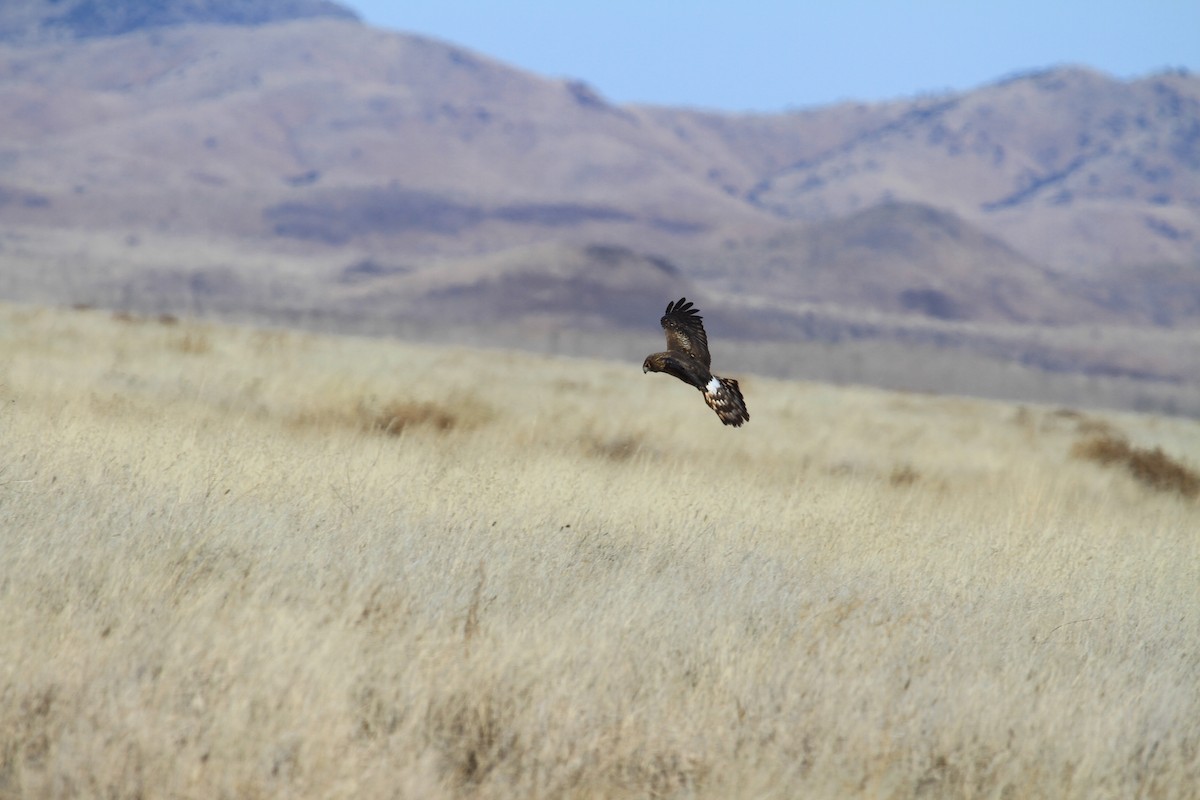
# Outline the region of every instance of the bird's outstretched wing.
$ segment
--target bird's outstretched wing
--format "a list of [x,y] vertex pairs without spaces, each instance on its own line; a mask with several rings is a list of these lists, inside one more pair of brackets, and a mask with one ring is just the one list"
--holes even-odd
[[712,363],[701,315],[685,297],[667,304],[665,313],[659,321],[665,331],[668,351],[680,351],[696,359],[707,368]]
[[726,426],[739,427],[750,418],[737,380],[715,376],[710,371],[710,354],[701,315],[685,297],[668,304],[660,323],[666,333],[667,351],[651,354],[643,361],[643,372],[661,372],[669,374],[698,389],[703,393],[706,402]]

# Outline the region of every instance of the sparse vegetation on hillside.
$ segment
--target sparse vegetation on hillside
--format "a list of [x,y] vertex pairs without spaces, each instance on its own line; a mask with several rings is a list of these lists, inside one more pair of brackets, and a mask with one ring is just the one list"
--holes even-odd
[[[1195,325],[1200,307],[1200,220],[1192,199],[1200,193],[1196,154],[1200,78],[1172,72],[1124,82],[1083,68],[1057,68],[950,96],[821,108],[781,115],[727,116],[676,109],[610,106],[570,81],[546,80],[444,43],[328,20],[256,28],[212,25],[0,53],[0,96],[11,100],[0,133],[12,153],[0,190],[7,226],[106,235],[114,242],[172,238],[178,251],[186,238],[222,241],[237,253],[293,253],[300,248],[343,248],[344,266],[374,256],[426,262],[548,243],[619,245],[670,259],[694,280],[702,271],[712,291],[751,301],[812,302],[946,319]],[[0,5],[0,32],[45,23],[107,33],[190,20],[247,23],[280,18],[339,15],[346,9],[320,0],[34,3]],[[80,285],[87,250],[54,301]],[[252,272],[244,256],[221,267]]]
[[65,38],[88,39],[123,35],[136,31],[194,23],[205,24],[254,25],[287,20],[318,17],[357,19],[357,14],[344,5],[330,0],[66,0],[6,0],[0,11],[0,42],[37,43]]
[[[1200,700],[1195,691],[1200,635],[1200,501],[1181,491],[1157,491],[1122,465],[1145,451],[1193,475],[1200,464],[1200,424],[1186,420],[1077,411],[776,381],[739,374],[754,420],[739,431],[722,427],[686,388],[647,379],[630,364],[412,345],[82,311],[0,307],[0,619],[0,795],[7,797],[696,797],[1190,797],[1200,782]],[[1121,442],[1115,462],[1097,463],[1087,441]]]
[[[926,347],[924,362],[973,360],[1004,371],[1036,370],[1056,391],[1020,391],[1021,400],[1065,402],[1119,396],[1122,408],[1200,414],[1196,339],[1200,317],[1200,172],[1196,167],[1200,78],[1177,72],[1124,81],[1073,66],[1018,76],[970,92],[873,104],[845,104],[778,115],[736,115],[607,104],[579,82],[541,78],[442,42],[324,18],[253,27],[243,23],[345,12],[324,0],[25,1],[0,4],[0,37],[27,30],[77,32],[86,40],[0,47],[0,134],[7,158],[0,188],[0,297],[12,301],[91,305],[148,313],[200,314],[353,333],[370,330],[455,341],[467,321],[483,341],[507,325],[506,345],[562,352],[557,345],[581,327],[608,335],[642,328],[642,299],[689,293],[728,321],[725,338],[771,342],[778,353],[845,343],[908,353]],[[892,362],[864,358],[851,380],[921,389],[985,392],[967,382],[892,381]],[[777,376],[833,377],[798,371],[796,358],[753,368]],[[192,20],[239,24],[168,27],[104,39],[104,34]],[[990,376],[975,384],[1026,384]]]
[[1077,444],[1072,452],[1078,456],[1105,465],[1116,465],[1124,467],[1134,477],[1148,486],[1161,491],[1174,492],[1192,499],[1200,493],[1200,473],[1164,453],[1161,447],[1147,448],[1133,446],[1122,437],[1109,434],[1099,434]]

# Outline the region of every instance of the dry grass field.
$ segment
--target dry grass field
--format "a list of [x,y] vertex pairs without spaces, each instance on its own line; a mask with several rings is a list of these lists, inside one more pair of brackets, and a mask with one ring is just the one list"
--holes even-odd
[[[744,387],[752,419],[743,430],[724,429],[694,390],[631,363],[561,359],[74,311],[0,306],[0,797],[313,798],[841,798],[1196,798],[1200,774],[1200,424],[1192,420],[1078,411],[758,379],[715,357]],[[646,353],[660,346],[658,330],[647,330]]]

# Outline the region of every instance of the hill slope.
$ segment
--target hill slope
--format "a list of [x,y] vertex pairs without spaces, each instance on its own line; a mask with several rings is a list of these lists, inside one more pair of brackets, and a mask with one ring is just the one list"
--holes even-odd
[[737,431],[721,425],[693,389],[629,365],[289,332],[0,305],[0,403],[5,415],[0,528],[0,732],[4,796],[34,798],[72,794],[130,797],[578,798],[977,797],[1084,798],[1192,795],[1200,780],[1200,695],[1195,690],[1200,618],[1200,475],[1200,421],[1053,410],[741,376],[753,421]]
[[136,229],[357,245],[418,253],[465,253],[539,241],[608,239],[674,257],[688,245],[765,235],[790,220],[827,221],[886,202],[916,202],[956,214],[1034,262],[1069,273],[1113,266],[1200,262],[1200,78],[1174,73],[1125,83],[1082,69],[1061,69],[1019,77],[961,95],[862,106],[846,105],[772,116],[721,116],[681,110],[612,106],[580,82],[544,80],[450,45],[332,19],[250,27],[185,26],[84,42],[0,50],[0,98],[11,111],[0,128],[8,165],[1,187],[11,223]]
[[146,30],[190,24],[257,25],[286,20],[320,17],[348,19],[358,19],[351,9],[330,0],[65,0],[6,0],[0,7],[0,42],[19,44],[34,44],[53,40],[102,38]]
[[[1126,84],[1085,69],[1056,69],[1015,77],[969,93],[915,103],[884,125],[771,176],[751,192],[755,201],[785,216],[818,219],[868,207],[892,199],[949,206],[1003,237],[1019,238],[1023,251],[1056,266],[1083,268],[1096,264],[1162,261],[1196,261],[1200,239],[1197,216],[1200,205],[1200,80],[1188,74],[1161,74]],[[1095,220],[1073,235],[1062,236],[1068,223]]]
[[[738,335],[807,339],[820,329],[831,339],[925,332],[925,323],[1160,326],[1193,329],[1200,323],[1200,79],[1178,72],[1122,82],[1079,67],[1024,74],[962,94],[745,116],[613,105],[580,81],[543,79],[447,43],[371,29],[346,18],[336,5],[281,2],[251,7],[232,2],[160,6],[113,4],[69,42],[15,36],[0,48],[0,253],[0,290],[7,298],[107,304],[136,309],[233,313],[267,319],[370,317],[417,326],[429,318],[523,323],[588,316],[590,324],[616,331],[636,325],[629,299],[694,293]],[[4,6],[4,30],[53,28],[49,18],[89,4],[26,3]],[[1187,366],[1157,358],[1147,373],[1174,380]],[[602,289],[582,276],[621,252]],[[1033,332],[1020,358],[1054,344]],[[1138,354],[1129,351],[1114,360],[1126,372]],[[1069,364],[1068,357],[1036,355],[1033,361]],[[978,332],[960,328],[961,342],[979,342]]]

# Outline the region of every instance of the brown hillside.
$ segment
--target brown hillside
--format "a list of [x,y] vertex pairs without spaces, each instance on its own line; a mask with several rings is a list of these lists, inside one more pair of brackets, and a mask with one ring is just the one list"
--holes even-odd
[[366,313],[380,315],[397,314],[408,320],[422,320],[440,325],[493,325],[517,319],[540,326],[603,329],[615,325],[632,329],[654,324],[665,302],[660,298],[691,292],[691,284],[672,263],[619,247],[596,245],[581,248],[545,244],[507,250],[487,257],[442,261],[418,270],[381,270],[369,277],[363,277],[360,265],[352,265],[340,276],[339,301]]
[[824,223],[799,223],[771,237],[736,243],[707,259],[716,281],[725,263],[736,263],[741,267],[725,286],[732,293],[757,294],[776,303],[787,301],[808,304],[831,303],[848,308],[872,309],[899,314],[916,314],[942,320],[1042,322],[1101,318],[1104,312],[1095,300],[1071,293],[1058,276],[950,212],[912,203],[888,203]]
[[[952,211],[1036,262],[1061,270],[1200,261],[1200,79],[1171,73],[1126,83],[1084,70],[1064,69],[1018,77],[970,93],[868,106],[847,104],[780,115],[726,116],[670,109],[614,107],[581,83],[545,80],[450,45],[332,19],[248,27],[190,25],[90,42],[0,49],[0,98],[11,111],[0,130],[10,165],[2,181],[10,222],[58,226],[118,227],[248,237],[269,242],[280,237],[397,247],[415,252],[464,253],[551,239],[585,242],[598,236],[670,254],[684,244],[771,233],[781,221],[834,219],[885,202],[916,202]],[[500,223],[485,230],[410,213],[414,197],[427,207]]]
[[1161,261],[1194,262],[1200,259],[1200,80],[1188,74],[1164,74],[1125,83],[1086,69],[1055,69],[1017,77],[968,93],[915,102],[889,122],[768,178],[751,196],[763,206],[786,216],[822,220],[890,201],[912,201],[947,207],[1009,241],[1027,255],[1062,268],[1083,269],[1102,264]]
[[331,0],[64,0],[6,0],[0,7],[0,41],[18,44],[27,44],[58,40],[99,38],[123,35],[131,32],[198,23],[233,25],[258,25],[292,19],[315,18],[358,19],[354,11]]
[[[915,336],[943,343],[1023,342],[997,352],[1042,367],[1178,380],[1189,371],[1175,355],[1059,342],[1019,327],[1012,335],[970,332],[969,325],[1150,326],[1195,330],[1200,311],[1200,78],[1179,72],[1122,82],[1085,69],[1062,68],[1019,76],[969,92],[875,104],[845,104],[772,115],[731,115],[611,104],[582,82],[534,76],[454,45],[304,12],[324,5],[280,2],[262,19],[237,21],[238,2],[196,5],[198,17],[162,23],[144,19],[123,35],[53,41],[12,35],[0,49],[0,292],[5,298],[344,325],[358,329],[430,332],[432,324],[521,327],[584,319],[597,330],[642,329],[666,300],[686,292],[704,299],[708,316],[739,336],[809,341]],[[0,12],[0,31],[42,24],[44,4],[25,3]]]

